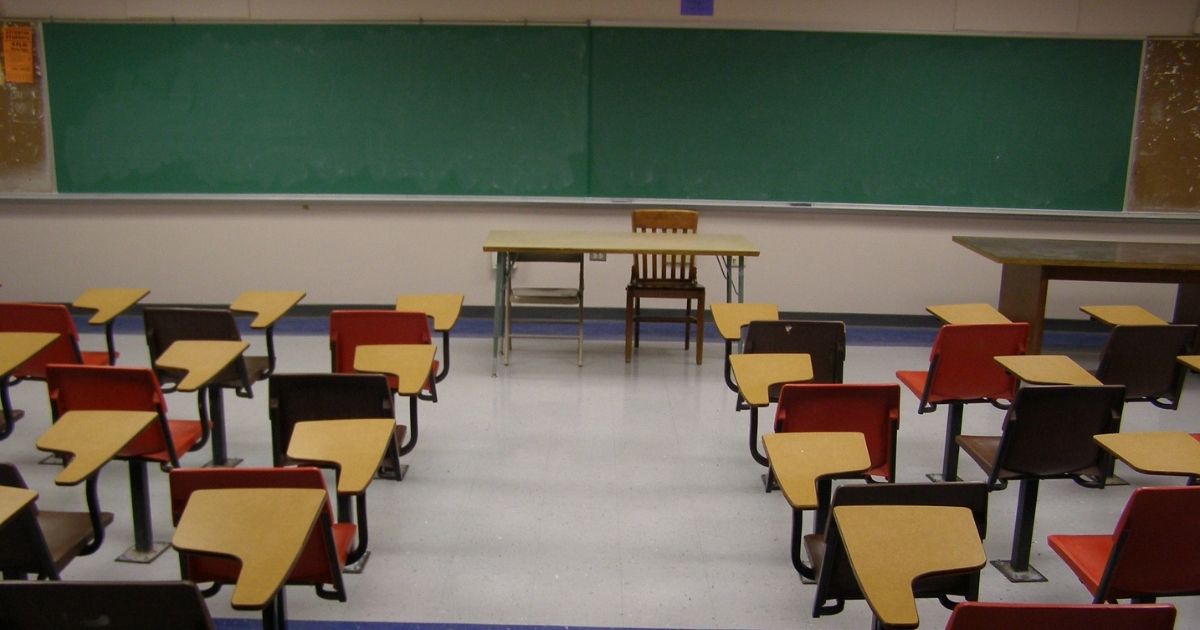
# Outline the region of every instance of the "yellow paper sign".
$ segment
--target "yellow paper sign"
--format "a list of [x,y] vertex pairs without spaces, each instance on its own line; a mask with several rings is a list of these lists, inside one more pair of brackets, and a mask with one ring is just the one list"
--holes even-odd
[[13,83],[34,83],[33,30],[32,25],[5,25],[3,29],[3,57],[4,77],[5,81]]

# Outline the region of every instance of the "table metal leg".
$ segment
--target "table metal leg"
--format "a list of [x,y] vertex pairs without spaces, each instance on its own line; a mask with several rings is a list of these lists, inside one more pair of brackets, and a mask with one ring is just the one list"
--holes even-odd
[[492,377],[497,376],[499,350],[503,327],[504,288],[506,283],[508,270],[508,252],[497,252],[497,257],[495,279],[492,342]]

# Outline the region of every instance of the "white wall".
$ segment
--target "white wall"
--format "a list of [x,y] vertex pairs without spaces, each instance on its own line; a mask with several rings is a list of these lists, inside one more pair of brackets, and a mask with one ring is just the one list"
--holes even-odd
[[[460,291],[469,305],[490,305],[493,294],[489,257],[479,249],[488,229],[628,229],[627,207],[362,204],[107,202],[6,200],[0,197],[0,299],[70,301],[87,286],[151,286],[148,302],[227,303],[241,290],[255,288],[304,289],[307,304],[387,304],[400,292]],[[678,0],[566,1],[506,0],[437,1],[209,0],[0,0],[0,16],[13,18],[268,20],[464,20],[603,21],[816,29],[1101,35],[1128,37],[1189,34],[1195,29],[1199,0],[813,0],[807,1],[717,0],[715,18],[678,18]],[[1200,223],[938,215],[852,214],[815,210],[791,212],[739,209],[705,209],[701,220],[704,231],[745,234],[764,254],[747,266],[747,300],[777,302],[786,311],[919,314],[928,303],[996,300],[1000,267],[950,242],[953,234],[967,234],[1196,242]],[[1055,282],[1051,287],[1049,316],[1078,318],[1079,303],[1138,302],[1163,316],[1170,316],[1174,289],[1168,286]],[[621,306],[629,258],[615,255],[606,263],[588,263],[588,301],[591,306]],[[703,262],[702,275],[712,301],[723,300],[721,276],[712,260]]]

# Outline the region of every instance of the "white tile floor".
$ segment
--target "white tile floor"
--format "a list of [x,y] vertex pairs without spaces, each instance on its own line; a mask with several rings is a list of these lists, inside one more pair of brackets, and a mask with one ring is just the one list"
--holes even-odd
[[[765,494],[746,445],[748,416],[733,410],[734,395],[722,384],[721,344],[709,343],[703,367],[675,342],[644,342],[633,364],[624,364],[620,341],[588,340],[583,368],[576,367],[571,342],[520,339],[510,367],[491,377],[490,340],[454,338],[452,374],[439,387],[440,403],[421,403],[421,435],[404,482],[374,481],[369,491],[372,556],[364,574],[347,576],[349,603],[320,600],[308,588],[289,587],[288,610],[291,619],[707,628],[866,628],[871,622],[866,604],[852,601],[840,616],[811,618],[813,586],[801,584],[788,559],[790,512],[780,493]],[[1049,583],[1011,585],[991,566],[982,570],[981,600],[1088,602],[1088,593],[1044,542],[1049,533],[1111,531],[1131,487],[1087,490],[1067,480],[1042,483],[1031,563],[1049,578]],[[126,466],[116,461],[102,471],[101,504],[118,515],[103,546],[95,555],[77,560],[64,571],[65,579],[176,579],[180,573],[173,551],[148,566],[113,561],[132,541]],[[28,413],[0,448],[0,460],[16,462],[45,509],[83,509],[83,489],[54,486],[55,468],[41,465],[33,441],[49,424],[44,384],[25,383],[12,388],[13,401]],[[916,483],[940,467],[945,412],[917,415],[915,397],[903,393],[898,480]],[[231,455],[245,458],[245,465],[270,465],[265,385],[249,401],[226,395]],[[926,367],[928,347],[850,346],[845,367],[846,382],[894,382],[894,370]],[[1159,411],[1143,403],[1128,406],[1125,429],[1197,429],[1200,380],[1192,377],[1178,412]],[[287,335],[277,338],[281,372],[326,371],[329,363],[326,337]],[[1008,557],[1017,492],[1015,486],[992,495],[986,550],[990,559]],[[171,539],[165,476],[150,468],[156,539]],[[995,433],[1002,412],[977,405],[968,409],[965,433]],[[145,340],[136,335],[117,335],[122,365],[146,365]],[[923,627],[940,628],[949,614],[933,601],[918,605]],[[1179,597],[1180,629],[1200,623],[1200,601]],[[171,394],[168,401],[175,416],[195,417],[194,394]],[[207,601],[214,617],[254,617],[228,608],[228,589]],[[1135,486],[1171,484],[1179,479],[1144,477],[1122,466],[1117,471]],[[984,477],[967,457],[959,469],[967,480]],[[208,459],[208,452],[188,454],[183,465],[196,467]],[[102,337],[84,333],[85,348],[101,348]],[[1074,354],[1085,366],[1095,363],[1094,353]]]

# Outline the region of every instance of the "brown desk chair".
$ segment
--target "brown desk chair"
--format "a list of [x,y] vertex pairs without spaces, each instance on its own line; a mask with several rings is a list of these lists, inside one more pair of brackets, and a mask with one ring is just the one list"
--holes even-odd
[[[583,297],[584,291],[584,255],[580,253],[560,254],[556,253],[514,252],[508,255],[507,283],[505,287],[503,352],[505,365],[509,364],[513,338],[572,338],[577,340],[577,364],[582,366],[583,353],[584,317]],[[515,312],[514,305],[555,305],[575,307],[577,331],[575,335],[543,333],[531,333],[513,334],[512,327]],[[563,263],[576,265],[578,269],[578,281],[575,287],[524,286],[513,282],[517,263]],[[552,324],[562,324],[564,320],[558,319],[529,317],[523,320],[531,323]]]
[[[104,529],[114,520],[111,513],[99,511],[95,479],[95,474],[87,480],[88,512],[47,511],[38,509],[35,503],[31,504],[0,528],[0,571],[6,580],[23,579],[30,573],[38,579],[59,580],[61,571],[76,557],[91,554],[99,548],[104,538]],[[27,487],[16,466],[10,463],[0,463],[0,485],[21,488]],[[0,627],[11,627],[2,622],[7,607],[0,605]]]
[[946,625],[946,630],[1011,630],[1015,628],[1054,628],[1060,630],[1173,630],[1177,611],[1172,605],[1140,605],[1102,606],[1083,604],[1063,604],[992,602],[963,602],[955,607]]
[[1096,604],[1130,598],[1135,603],[1153,603],[1158,596],[1200,595],[1200,538],[1196,535],[1200,522],[1200,487],[1196,486],[1138,488],[1132,493],[1112,534],[1088,535],[1050,535],[1048,544],[1066,563],[1093,596]]
[[[685,350],[690,346],[690,325],[696,325],[696,364],[702,364],[705,314],[705,288],[698,283],[694,255],[667,255],[635,254],[626,296],[625,359],[628,364],[632,358],[632,349],[640,343],[640,322],[684,322]],[[632,227],[634,232],[680,233],[693,233],[697,231],[699,213],[689,210],[633,210]],[[685,300],[685,312],[682,317],[675,315],[642,315],[641,304],[643,298]],[[694,299],[697,303],[694,315],[691,307]]]
[[[173,343],[180,340],[221,340],[242,341],[233,313],[226,309],[210,309],[167,307],[147,307],[143,309],[144,328],[152,365],[163,352]],[[234,390],[239,397],[253,398],[252,385],[269,373],[271,363],[269,357],[241,355],[212,380],[222,388]],[[155,372],[165,391],[172,391],[180,378],[180,373],[155,367]],[[202,408],[202,416],[207,418],[207,414]],[[202,406],[204,397],[199,397]]]
[[1116,431],[1123,407],[1124,390],[1121,386],[1033,386],[1021,388],[1006,415],[1001,436],[958,436],[957,442],[988,476],[987,483],[991,490],[1005,489],[1009,480],[1020,480],[1020,488],[1010,560],[991,562],[1012,582],[1041,581],[1045,580],[1029,563],[1038,488],[1041,479],[1070,478],[1084,486],[1103,488],[1109,457],[1093,439],[1094,435]]
[[986,402],[1005,410],[1015,394],[1017,380],[993,359],[997,356],[1026,354],[1029,327],[1028,323],[1006,323],[1002,324],[969,324],[945,325],[940,328],[931,350],[928,371],[896,371],[896,377],[919,398],[918,414],[935,411],[939,404],[948,406],[947,425],[944,444],[942,473],[926,475],[933,481],[958,481],[958,448],[954,439],[960,434],[965,404]]
[[212,630],[214,626],[208,610],[195,585],[184,581],[130,581],[126,582],[0,582],[0,626],[8,630],[77,629],[111,628],[125,630]]
[[[327,499],[316,525],[285,584],[313,585],[319,598],[346,602],[347,595],[341,574],[355,536],[356,526],[352,523],[335,523],[330,505]],[[231,468],[175,469],[169,475],[172,520],[177,526],[193,491],[212,488],[318,488],[326,491],[324,478],[319,469],[312,467],[290,468]],[[184,578],[196,583],[211,583],[210,588],[201,591],[206,597],[215,594],[222,585],[236,583],[241,568],[238,560],[225,556],[179,551],[181,570]]]
[[[796,353],[809,354],[814,375],[809,383],[842,383],[846,350],[846,335],[844,322],[838,321],[796,320],[765,320],[751,322],[746,326],[743,354],[764,353]],[[769,401],[778,401],[783,384],[773,384],[768,389]],[[748,407],[739,394],[736,407],[739,411]]]
[[1177,409],[1188,367],[1175,360],[1177,356],[1190,353],[1196,338],[1197,325],[1172,324],[1168,325],[1119,325],[1112,328],[1095,373],[1097,378],[1105,384],[1125,386],[1126,402],[1146,401],[1161,409]]
[[[271,425],[273,465],[278,467],[294,463],[285,455],[295,424],[302,421],[359,418],[395,418],[393,398],[385,376],[381,374],[315,374],[275,374],[268,381],[268,406]],[[403,442],[406,426],[396,425],[394,440],[385,457],[389,466],[396,470],[400,469],[398,446]]]
[[[971,510],[980,538],[986,538],[988,492],[985,483],[959,483],[930,484],[865,484],[840,486],[833,496],[832,505],[923,505],[965,507]],[[827,523],[821,532],[804,536],[804,544],[817,575],[817,589],[814,596],[813,617],[836,614],[843,610],[845,601],[864,599],[853,572],[831,509]],[[978,569],[968,572],[921,577],[913,582],[914,596],[918,598],[936,598],[947,608],[953,609],[956,603],[950,597],[961,597],[972,601],[978,598],[979,573]]]

